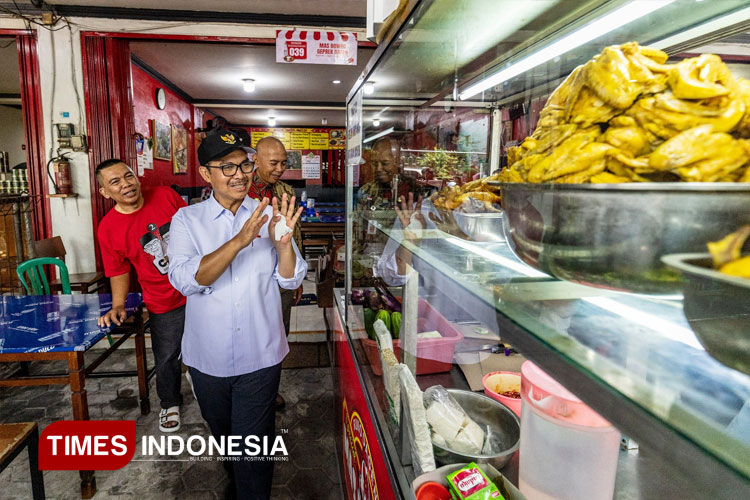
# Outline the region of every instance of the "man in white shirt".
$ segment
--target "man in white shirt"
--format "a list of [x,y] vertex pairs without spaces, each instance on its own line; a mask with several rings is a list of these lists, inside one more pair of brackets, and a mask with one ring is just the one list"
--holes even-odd
[[[284,331],[279,288],[293,290],[299,287],[307,271],[307,265],[296,246],[289,231],[277,240],[276,231],[294,227],[302,208],[295,211],[295,199],[272,200],[272,209],[267,198],[260,202],[247,197],[253,167],[239,138],[231,132],[221,131],[205,137],[199,148],[200,174],[213,187],[213,195],[206,201],[179,210],[172,220],[168,253],[170,261],[169,278],[174,287],[187,297],[185,329],[182,346],[183,361],[189,368],[202,414],[217,441],[223,436],[240,436],[243,450],[246,436],[267,437],[272,444],[275,437],[275,399],[280,381],[281,363],[289,350]],[[273,461],[233,461],[229,476],[234,482],[238,498],[266,499],[270,496]]]

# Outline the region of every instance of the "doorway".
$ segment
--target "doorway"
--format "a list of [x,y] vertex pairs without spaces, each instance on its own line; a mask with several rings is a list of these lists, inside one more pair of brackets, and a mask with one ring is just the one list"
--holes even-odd
[[34,241],[51,236],[51,220],[49,210],[43,129],[38,63],[36,48],[36,37],[33,32],[12,30],[0,30],[0,62],[4,70],[0,78],[0,293],[17,293],[19,289],[15,271],[17,264],[34,256]]

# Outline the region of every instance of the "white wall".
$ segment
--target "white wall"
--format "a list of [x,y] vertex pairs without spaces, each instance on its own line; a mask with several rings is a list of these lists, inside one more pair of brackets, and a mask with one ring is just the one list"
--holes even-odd
[[[38,28],[38,47],[42,100],[45,124],[46,151],[49,156],[54,153],[52,124],[64,121],[82,125],[85,132],[85,110],[81,53],[81,31],[121,32],[137,33],[266,38],[275,38],[276,29],[291,27],[193,23],[142,21],[81,18],[71,18],[72,32],[66,28],[53,32]],[[61,236],[67,249],[66,262],[71,273],[95,271],[95,259],[92,208],[88,154],[75,152],[71,157],[72,178],[74,190],[80,196],[76,198],[50,200],[53,234]],[[0,29],[25,29],[24,23],[11,17],[0,17]],[[69,118],[61,118],[61,112],[71,113]],[[350,30],[359,32],[360,39],[364,41],[364,33],[359,30]],[[79,90],[76,96],[75,86]],[[50,184],[50,192],[54,191]]]
[[9,107],[4,105],[0,105],[0,150],[9,152],[9,166],[12,167],[15,165],[26,161],[26,157],[25,152],[22,148],[25,143],[25,139],[23,121],[23,114],[21,110]]

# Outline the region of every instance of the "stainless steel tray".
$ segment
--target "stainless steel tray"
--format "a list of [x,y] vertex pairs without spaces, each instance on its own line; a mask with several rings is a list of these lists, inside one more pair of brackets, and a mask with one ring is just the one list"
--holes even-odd
[[643,183],[621,184],[554,184],[500,183],[507,241],[521,260],[538,269],[559,278],[595,287],[647,294],[674,294],[682,291],[684,281],[679,272],[663,264],[660,257],[673,253],[705,251],[707,242],[717,240],[744,224],[750,224],[750,183]]
[[667,265],[682,272],[688,280],[684,290],[683,309],[688,322],[698,338],[709,354],[722,363],[750,375],[750,280],[721,273],[712,269],[712,259],[709,253],[693,253],[691,254],[677,254],[664,256],[662,260]]

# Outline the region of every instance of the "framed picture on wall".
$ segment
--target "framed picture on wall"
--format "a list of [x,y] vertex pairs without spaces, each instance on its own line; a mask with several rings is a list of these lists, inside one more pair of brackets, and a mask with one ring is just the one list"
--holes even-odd
[[171,160],[171,133],[170,126],[162,123],[157,120],[152,120],[152,126],[154,145],[153,157],[156,159]]
[[176,124],[178,125],[173,124],[171,127],[172,138],[171,136],[173,170],[173,174],[187,174],[188,164],[187,146],[188,138],[186,129],[182,125]]
[[301,151],[287,151],[287,170],[302,170],[302,164]]

